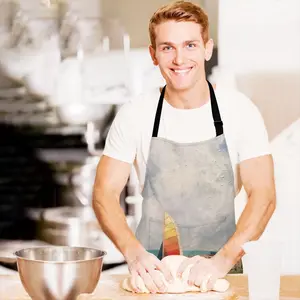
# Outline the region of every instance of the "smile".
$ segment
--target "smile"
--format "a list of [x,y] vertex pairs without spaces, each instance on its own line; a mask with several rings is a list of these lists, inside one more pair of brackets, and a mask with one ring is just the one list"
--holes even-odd
[[191,71],[193,67],[189,67],[191,68],[179,69],[171,69],[173,73],[175,73],[177,75],[183,76],[187,74]]

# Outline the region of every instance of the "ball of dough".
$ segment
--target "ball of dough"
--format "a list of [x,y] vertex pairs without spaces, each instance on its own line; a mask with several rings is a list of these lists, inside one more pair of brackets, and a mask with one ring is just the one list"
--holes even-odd
[[[206,292],[207,290],[205,286],[200,289],[200,287],[194,286],[190,286],[188,283],[188,279],[190,271],[192,265],[188,266],[182,275],[182,278],[177,278],[176,274],[179,266],[187,257],[180,255],[171,255],[163,258],[162,261],[170,270],[173,276],[174,280],[171,284],[165,281],[163,274],[160,271],[156,270],[161,278],[167,287],[166,293],[175,293],[198,292]],[[213,291],[220,292],[226,292],[229,288],[229,282],[225,279],[218,279],[213,287]],[[137,284],[142,293],[150,293],[146,287],[141,277],[139,275],[137,279]],[[130,277],[124,279],[122,283],[122,289],[132,292],[133,290],[130,283]]]

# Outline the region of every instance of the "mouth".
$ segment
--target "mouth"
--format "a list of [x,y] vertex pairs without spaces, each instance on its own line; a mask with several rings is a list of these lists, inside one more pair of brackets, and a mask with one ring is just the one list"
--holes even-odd
[[188,67],[190,68],[174,69],[170,69],[174,75],[179,76],[184,76],[188,75],[193,68],[194,67]]

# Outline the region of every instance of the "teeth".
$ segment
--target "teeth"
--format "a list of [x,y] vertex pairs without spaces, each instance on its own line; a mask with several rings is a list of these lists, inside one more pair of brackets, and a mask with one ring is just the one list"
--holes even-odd
[[174,70],[175,73],[183,74],[184,73],[188,73],[186,72],[190,71],[190,67],[189,69],[178,70]]

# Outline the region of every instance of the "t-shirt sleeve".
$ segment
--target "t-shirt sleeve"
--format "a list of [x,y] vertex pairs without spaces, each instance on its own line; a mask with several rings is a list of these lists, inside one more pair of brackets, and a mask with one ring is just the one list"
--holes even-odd
[[243,96],[239,104],[240,108],[238,132],[238,142],[237,140],[238,150],[239,162],[249,159],[269,154],[271,153],[269,139],[267,130],[265,124],[264,120],[259,110],[255,104],[251,100],[245,96]]
[[135,118],[131,103],[125,103],[121,108],[114,119],[110,128],[105,142],[105,146],[102,154],[118,160],[132,164],[136,156],[137,148],[137,126],[134,122]]

